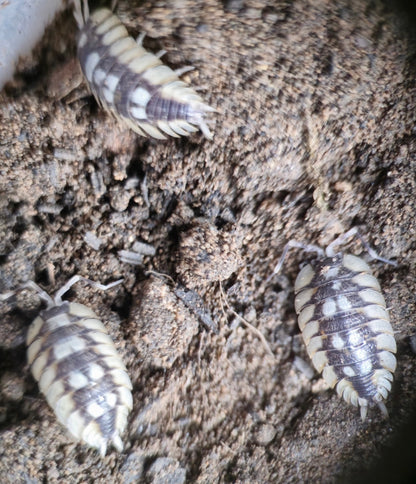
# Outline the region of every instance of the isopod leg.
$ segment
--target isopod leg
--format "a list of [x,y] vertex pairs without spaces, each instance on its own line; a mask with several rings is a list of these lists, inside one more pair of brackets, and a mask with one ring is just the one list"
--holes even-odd
[[316,252],[320,258],[325,255],[323,249],[318,246],[311,244],[304,244],[300,242],[294,240],[290,240],[285,246],[279,261],[275,267],[273,273],[269,277],[266,282],[269,282],[274,275],[279,273],[282,267],[287,254],[290,248],[299,248],[304,250],[308,252]]
[[140,46],[142,46],[143,41],[146,35],[146,34],[142,32],[143,33],[140,33],[136,39],[136,43]]
[[189,72],[195,69],[195,67],[193,66],[184,66],[182,67],[174,70],[175,74],[179,77],[184,74],[184,73]]

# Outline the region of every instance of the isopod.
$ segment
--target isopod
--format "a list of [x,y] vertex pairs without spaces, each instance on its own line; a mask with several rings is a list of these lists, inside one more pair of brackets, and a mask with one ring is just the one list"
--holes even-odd
[[[95,313],[84,305],[73,302],[62,301],[62,296],[75,283],[82,280],[103,290],[108,289],[121,282],[120,280],[107,285],[102,285],[79,276],[73,276],[52,298],[31,280],[26,283],[19,289],[29,288],[35,290],[43,300],[47,301],[47,306],[31,324],[27,334],[27,358],[33,375],[60,423],[64,425],[76,441],[81,441],[98,450],[103,457],[110,442],[120,453],[124,447],[120,436],[126,428],[128,415],[132,407],[132,385],[126,369],[106,329]],[[12,295],[14,291],[0,297],[4,300]]]
[[143,35],[135,41],[129,34],[119,19],[110,9],[100,8],[90,13],[87,1],[83,1],[83,11],[80,0],[76,0],[74,14],[80,30],[78,41],[78,56],[84,75],[97,102],[140,135],[153,137],[159,139],[166,139],[165,134],[175,137],[186,136],[200,129],[207,138],[213,138],[203,117],[208,113],[213,111],[191,87],[178,77],[191,68],[185,68],[174,71],[162,63],[159,57],[145,50],[142,45]]
[[[335,387],[338,394],[348,403],[360,408],[361,419],[365,420],[368,406],[377,404],[383,414],[387,416],[387,410],[384,402],[388,395],[396,366],[396,344],[386,304],[379,284],[367,263],[361,258],[350,254],[334,251],[335,247],[352,235],[358,234],[357,229],[353,228],[330,244],[325,250],[313,245],[303,245],[295,241],[290,241],[286,246],[282,257],[274,272],[279,272],[288,248],[295,247],[317,252],[318,258],[301,269],[295,281],[295,309],[298,316],[298,324],[308,353],[316,370],[320,373],[331,388]],[[374,251],[366,246],[373,257],[388,263],[393,263],[376,255]]]

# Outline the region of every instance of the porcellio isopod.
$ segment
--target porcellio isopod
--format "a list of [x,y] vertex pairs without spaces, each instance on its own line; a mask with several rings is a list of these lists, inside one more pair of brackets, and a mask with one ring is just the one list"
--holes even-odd
[[[98,450],[103,457],[110,442],[119,452],[123,450],[123,444],[120,436],[126,427],[128,414],[132,408],[132,385],[124,365],[106,329],[95,313],[84,305],[72,302],[62,301],[62,296],[72,285],[81,280],[104,290],[119,284],[121,280],[105,286],[79,276],[74,276],[52,298],[32,281],[25,283],[20,289],[30,288],[38,292],[41,298],[47,302],[47,306],[32,323],[29,328],[26,341],[28,347],[27,354],[32,373],[57,418],[77,441],[81,441]],[[1,296],[3,300],[15,293],[12,292]]]
[[[341,243],[348,237],[359,233],[355,227],[330,244],[325,251],[319,247],[312,245],[303,245],[295,241],[290,241],[286,246],[282,257],[274,272],[280,272],[285,254],[291,246],[318,253],[318,258],[302,268],[295,281],[295,309],[298,316],[298,322],[307,351],[316,369],[331,388],[335,387],[339,396],[349,403],[360,408],[361,419],[365,420],[368,406],[377,404],[383,414],[387,416],[387,410],[384,401],[388,395],[396,366],[396,344],[386,304],[379,284],[368,265],[362,258],[349,254],[334,251],[335,247]],[[378,256],[365,244],[370,253],[373,257],[388,263],[393,263]]]
[[174,137],[185,136],[200,129],[207,138],[213,138],[203,116],[215,110],[203,102],[202,98],[187,84],[179,79],[179,75],[191,69],[187,67],[174,71],[162,63],[159,57],[145,50],[142,45],[143,35],[135,41],[129,34],[119,19],[110,9],[101,8],[90,13],[87,1],[83,0],[83,11],[80,0],[76,0],[74,14],[80,29],[78,40],[78,56],[82,70],[92,92],[100,105],[107,109],[136,132],[142,136],[166,139],[166,134]]

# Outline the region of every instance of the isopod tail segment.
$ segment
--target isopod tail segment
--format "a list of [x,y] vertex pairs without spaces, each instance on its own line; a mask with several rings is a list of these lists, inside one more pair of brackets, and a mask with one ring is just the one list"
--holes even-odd
[[87,0],[74,0],[74,15],[80,30],[78,40],[78,56],[81,67],[90,89],[99,104],[140,135],[165,140],[167,135],[174,137],[186,136],[200,129],[207,139],[213,139],[205,119],[206,114],[217,111],[205,103],[195,90],[178,77],[192,68],[185,67],[175,71],[164,65],[160,59],[164,51],[154,54],[145,50],[142,45],[143,35],[134,40],[116,15],[109,8],[100,8],[90,13]]
[[368,265],[362,258],[349,254],[339,252],[335,249],[353,235],[359,237],[370,254],[373,258],[392,265],[397,263],[381,257],[365,243],[357,229],[353,228],[333,241],[325,250],[315,245],[307,245],[292,240],[287,243],[273,274],[280,272],[288,250],[293,247],[317,253],[317,259],[301,269],[295,281],[295,309],[298,316],[298,322],[307,351],[315,368],[331,388],[335,387],[339,396],[352,405],[359,407],[362,420],[366,418],[368,405],[377,404],[384,416],[388,415],[384,401],[388,395],[396,366],[396,344],[386,304],[379,284]]
[[109,443],[121,452],[124,446],[120,436],[126,428],[128,415],[132,408],[132,385],[126,369],[105,327],[96,314],[86,306],[73,302],[62,301],[62,297],[76,282],[83,281],[101,290],[107,290],[123,282],[119,280],[106,285],[75,275],[52,297],[31,280],[16,289],[0,296],[0,300],[5,300],[17,292],[26,289],[33,289],[48,305],[31,324],[26,337],[28,362],[34,377],[57,418],[77,441],[81,441],[94,448],[104,457]]

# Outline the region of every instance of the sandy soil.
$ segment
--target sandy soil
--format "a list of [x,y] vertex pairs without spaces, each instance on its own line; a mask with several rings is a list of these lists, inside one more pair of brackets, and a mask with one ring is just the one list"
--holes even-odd
[[[195,483],[407,482],[414,465],[415,442],[412,410],[415,406],[416,181],[415,84],[416,41],[411,15],[399,7],[372,1],[263,1],[119,1],[118,13],[133,34],[146,31],[145,47],[169,52],[163,60],[174,68],[192,64],[196,69],[185,76],[219,112],[211,116],[212,142],[197,134],[187,138],[162,142],[141,138],[123,128],[98,106],[81,80],[74,60],[76,27],[70,10],[59,15],[30,59],[22,62],[15,80],[0,94],[0,291],[10,290],[30,278],[52,293],[77,273],[105,283],[123,277],[124,284],[104,293],[79,284],[66,297],[88,305],[102,317],[127,366],[134,385],[134,404],[122,454],[112,451],[103,459],[93,450],[72,442],[37,389],[26,362],[24,337],[28,326],[42,307],[37,295],[25,292],[0,305],[0,483]],[[398,261],[398,267],[372,262],[388,303],[398,342],[398,363],[393,390],[388,400],[389,421],[372,408],[365,423],[312,370],[298,330],[293,305],[293,285],[300,263],[309,257],[301,251],[290,251],[281,274],[267,282],[287,240],[294,239],[324,246],[352,226],[359,226],[369,243],[384,256]],[[136,265],[120,261],[119,250],[145,252]],[[360,243],[354,240],[346,247],[355,254],[364,251]],[[183,287],[195,298],[183,298]],[[166,274],[162,279],[148,271]]]

